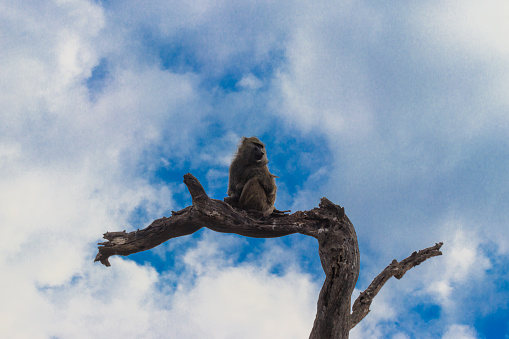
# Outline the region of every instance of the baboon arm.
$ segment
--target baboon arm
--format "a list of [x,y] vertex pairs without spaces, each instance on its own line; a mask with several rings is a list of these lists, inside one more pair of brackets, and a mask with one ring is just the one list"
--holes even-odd
[[266,211],[269,207],[267,203],[266,193],[263,186],[258,178],[254,177],[249,180],[244,186],[241,194],[239,200],[239,207],[243,209],[248,209],[260,211]]

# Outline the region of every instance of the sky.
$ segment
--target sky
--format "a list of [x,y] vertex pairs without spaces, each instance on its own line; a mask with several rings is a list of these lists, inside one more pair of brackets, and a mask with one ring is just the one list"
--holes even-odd
[[13,338],[307,338],[312,328],[319,291],[324,279],[316,240],[298,234],[275,239],[254,239],[202,230],[192,235],[168,241],[153,249],[126,257],[111,257],[111,268],[93,262],[104,232],[139,229],[192,203],[182,178],[188,171],[200,180],[210,197],[220,200],[226,196],[229,165],[241,137],[257,135],[267,146],[270,171],[279,177],[276,207],[281,210],[310,210],[324,197],[344,207],[357,232],[362,264],[353,299],[394,259],[401,260],[415,251],[443,241],[442,254],[410,270],[401,280],[390,279],[373,302],[370,314],[351,331],[351,338],[427,338],[458,339],[509,338],[509,42],[509,4],[503,0],[427,1],[198,1],[0,0],[0,234],[0,337]]

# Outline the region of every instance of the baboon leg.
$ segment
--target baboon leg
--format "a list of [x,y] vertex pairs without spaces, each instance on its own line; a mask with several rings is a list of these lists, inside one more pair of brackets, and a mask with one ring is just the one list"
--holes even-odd
[[260,182],[257,178],[251,178],[244,186],[240,197],[238,206],[240,208],[250,210],[248,209],[264,212],[268,210],[272,206],[269,206],[267,200],[267,196],[263,187]]

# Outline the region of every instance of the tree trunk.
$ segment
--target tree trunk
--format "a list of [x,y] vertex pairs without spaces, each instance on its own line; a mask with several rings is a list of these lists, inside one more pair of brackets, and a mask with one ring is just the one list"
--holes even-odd
[[320,207],[335,215],[324,232],[319,233],[319,253],[323,269],[326,275],[325,281],[320,292],[317,308],[317,313],[312,331],[310,335],[310,339],[333,338],[343,339],[348,337],[350,329],[350,312],[351,298],[359,273],[360,255],[355,230],[343,209],[327,200],[322,199]]

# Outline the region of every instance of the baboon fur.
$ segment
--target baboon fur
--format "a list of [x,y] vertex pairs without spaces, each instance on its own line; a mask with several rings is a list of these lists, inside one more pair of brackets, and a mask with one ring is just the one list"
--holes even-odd
[[269,162],[266,153],[265,146],[258,138],[254,137],[249,138],[243,137],[240,144],[234,159],[229,169],[229,184],[227,194],[229,195],[223,200],[232,206],[247,210],[254,210],[262,212],[266,216],[270,215],[273,211],[277,188],[275,182],[275,176],[270,173],[267,164]]

